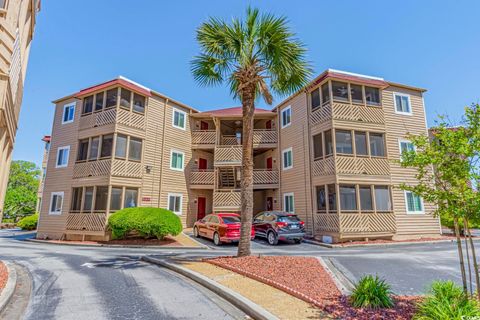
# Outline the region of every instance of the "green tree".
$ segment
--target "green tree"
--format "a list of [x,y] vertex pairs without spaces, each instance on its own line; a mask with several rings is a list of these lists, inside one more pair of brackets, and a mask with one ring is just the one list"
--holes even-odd
[[197,29],[197,39],[201,52],[192,62],[192,72],[195,79],[202,86],[212,86],[227,83],[234,98],[238,98],[242,104],[243,123],[242,136],[243,146],[241,188],[241,236],[238,248],[238,256],[250,255],[250,234],[253,212],[253,119],[256,99],[263,98],[267,104],[272,104],[273,100],[272,92],[281,95],[294,93],[306,85],[311,74],[311,70],[305,58],[306,49],[290,30],[285,17],[276,17],[271,14],[260,14],[257,9],[248,8],[244,19],[235,18],[229,23],[216,18],[211,18]]
[[[409,190],[421,196],[427,201],[435,204],[437,208],[435,213],[441,217],[443,221],[453,221],[454,230],[457,240],[457,245],[464,292],[467,293],[467,281],[464,255],[466,254],[470,280],[470,294],[472,290],[469,250],[472,255],[473,264],[478,297],[480,297],[480,283],[474,245],[470,233],[470,221],[478,221],[480,209],[480,195],[477,184],[480,180],[478,163],[480,152],[480,106],[476,104],[466,108],[462,121],[458,126],[454,126],[449,122],[447,117],[441,117],[432,132],[432,137],[422,136],[410,136],[409,138],[417,149],[402,154],[401,166],[406,167],[412,167],[416,169],[416,178],[419,184],[413,185],[402,184],[400,187],[405,190]],[[470,241],[465,240],[465,253],[462,248],[461,229],[462,225]]]
[[10,218],[16,221],[24,216],[30,215],[35,213],[39,181],[40,171],[34,163],[26,161],[19,160],[17,161],[13,161],[11,165],[4,206],[4,218]]

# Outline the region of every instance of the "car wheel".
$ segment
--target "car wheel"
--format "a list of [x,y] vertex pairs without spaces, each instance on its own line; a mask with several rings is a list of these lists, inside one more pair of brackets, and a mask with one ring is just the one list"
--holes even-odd
[[302,239],[294,239],[294,241],[296,244],[300,244],[302,241]]
[[199,232],[197,227],[194,227],[193,232],[194,237],[196,238],[200,238]]
[[216,232],[215,232],[213,237],[213,241],[216,246],[220,246],[222,244],[220,238],[219,234]]
[[268,232],[267,236],[267,240],[270,245],[276,245],[278,242],[278,238],[276,234],[272,231]]

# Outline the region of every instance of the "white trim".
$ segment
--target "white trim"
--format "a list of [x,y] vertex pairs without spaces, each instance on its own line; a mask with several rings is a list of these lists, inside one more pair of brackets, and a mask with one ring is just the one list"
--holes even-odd
[[[55,166],[57,168],[63,168],[68,166],[69,159],[70,153],[70,146],[65,146],[57,148],[57,152]],[[66,163],[64,165],[60,165],[58,164],[60,152],[62,150],[68,150],[68,154],[66,159]]]
[[403,138],[398,138],[399,155],[399,158],[401,162],[402,160],[402,152],[401,145],[402,141],[404,143],[409,143],[413,145],[413,148],[416,153],[416,147],[410,140]]
[[[76,104],[74,103],[68,103],[70,104],[65,104],[63,107],[62,120],[62,124],[66,124],[71,123],[73,122],[75,118],[75,114]],[[67,108],[69,108],[72,107],[73,109],[72,119],[67,121],[64,121],[65,116],[65,112]]]
[[120,74],[117,78],[117,79],[121,79],[129,82],[134,85],[146,90],[147,91],[151,92],[151,89],[140,84],[128,78],[121,75]]
[[[172,119],[172,125],[175,129],[176,128],[183,130],[186,130],[187,117],[187,113],[185,111],[178,109],[174,107],[173,106]],[[179,126],[175,125],[175,112],[177,112],[181,114],[183,114],[184,118],[184,127]]]
[[370,76],[362,74],[349,72],[333,69],[328,69],[329,72],[340,73],[347,75],[348,75],[365,78],[377,80],[384,81],[384,78],[372,76]]
[[413,193],[412,191],[404,190],[405,206],[407,215],[408,214],[425,214],[425,210],[423,198],[421,196],[420,198],[422,210],[420,211],[409,211],[408,206],[407,193]]
[[[292,147],[288,147],[290,148],[283,149],[282,152],[282,160],[281,158],[282,164],[282,170],[288,170],[292,168],[293,168],[293,151]],[[287,167],[285,165],[285,161],[284,154],[290,151],[291,153],[291,165]]]
[[[171,170],[180,171],[184,171],[185,165],[185,152],[179,150],[173,149],[171,149],[170,154],[170,168]],[[172,167],[173,153],[182,154],[182,168],[176,168]]]
[[[396,114],[407,115],[413,115],[411,100],[410,95],[408,94],[401,93],[397,92],[393,92],[393,99],[395,112]],[[405,97],[407,97],[408,101],[408,105],[410,110],[409,112],[399,111],[398,111],[397,107],[396,96]]]
[[[293,192],[289,192],[287,193],[283,193],[283,206],[282,204],[283,211],[291,213],[294,213],[295,211],[295,203],[294,194]],[[285,198],[291,196],[292,198],[292,204],[293,210],[291,211],[287,211],[286,208],[286,203]]]
[[[64,197],[64,192],[51,192],[51,194],[49,206],[48,211],[50,216],[51,215],[61,215],[62,213]],[[53,198],[55,196],[61,196],[62,198],[62,202],[60,207],[60,211],[59,212],[55,211],[51,211]]]
[[[288,105],[288,106],[280,110],[280,120],[281,128],[283,129],[290,126],[292,122],[292,110],[291,105]],[[283,125],[283,114],[285,110],[290,110],[290,120],[288,124]]]
[[181,193],[168,193],[167,198],[167,210],[170,210],[170,197],[180,197],[180,211],[173,211],[174,213],[178,215],[182,215],[183,205],[183,194]]

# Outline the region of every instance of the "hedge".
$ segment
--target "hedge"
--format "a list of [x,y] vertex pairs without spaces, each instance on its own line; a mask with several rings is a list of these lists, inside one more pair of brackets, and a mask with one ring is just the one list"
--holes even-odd
[[112,239],[125,239],[130,233],[134,232],[144,238],[150,238],[155,237],[162,240],[165,236],[170,235],[177,236],[182,230],[182,224],[179,217],[174,213],[166,209],[147,207],[137,207],[133,208],[128,208],[120,210],[112,214],[108,220],[108,225],[112,233]]
[[35,214],[22,218],[17,224],[17,226],[24,230],[35,230],[37,227],[38,217],[39,217],[38,213],[35,213]]

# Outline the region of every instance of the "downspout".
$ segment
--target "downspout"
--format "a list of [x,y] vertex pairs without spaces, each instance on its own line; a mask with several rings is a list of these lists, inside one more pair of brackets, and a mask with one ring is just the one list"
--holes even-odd
[[164,154],[165,136],[165,132],[167,113],[167,106],[169,102],[168,98],[165,99],[164,110],[164,114],[162,134],[161,158],[160,173],[160,182],[158,200],[158,207],[161,207],[161,198],[163,181],[163,174]]
[[[307,120],[307,159],[309,179],[309,184],[310,190],[309,190],[311,198],[310,201],[311,214],[312,228],[312,236],[315,237],[315,222],[314,203],[314,199],[316,199],[316,195],[314,189],[312,185],[312,172],[311,165],[312,167],[311,148],[311,129],[310,125],[311,117],[311,109],[308,102],[308,93],[306,89],[304,91],[308,117]],[[305,189],[307,189],[307,182],[305,179]],[[306,195],[308,190],[305,190]]]

